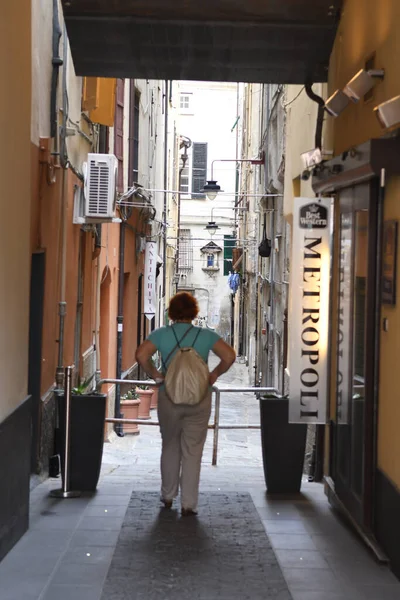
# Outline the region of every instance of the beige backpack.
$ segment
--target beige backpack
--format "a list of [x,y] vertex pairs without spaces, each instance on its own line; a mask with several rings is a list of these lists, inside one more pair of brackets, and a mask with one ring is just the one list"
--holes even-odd
[[165,361],[165,366],[171,355],[178,349],[167,369],[164,381],[166,392],[171,401],[175,404],[195,405],[201,402],[207,394],[209,387],[209,370],[206,363],[194,348],[201,331],[198,332],[192,347],[181,347],[181,343],[188,333],[192,330],[193,326],[190,326],[179,341],[177,337],[174,329],[172,325],[172,330],[175,336],[177,343]]

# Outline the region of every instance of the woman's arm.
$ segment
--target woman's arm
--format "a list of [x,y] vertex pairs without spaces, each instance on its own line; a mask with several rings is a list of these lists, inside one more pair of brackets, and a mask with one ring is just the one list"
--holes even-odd
[[212,348],[212,351],[220,358],[220,362],[214,370],[210,374],[210,385],[214,385],[219,376],[228,371],[234,362],[236,358],[236,354],[233,348],[229,345],[223,340],[219,339]]
[[157,369],[151,360],[152,357],[157,350],[157,348],[150,340],[146,340],[137,348],[136,355],[136,360],[147,374],[150,377],[159,383],[164,379],[164,375],[159,371]]

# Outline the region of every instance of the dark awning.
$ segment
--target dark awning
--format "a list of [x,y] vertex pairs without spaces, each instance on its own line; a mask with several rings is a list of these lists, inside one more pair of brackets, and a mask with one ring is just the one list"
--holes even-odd
[[67,28],[77,75],[134,78],[286,83],[323,82],[327,80],[328,64],[337,25],[341,0],[78,0],[62,0]]

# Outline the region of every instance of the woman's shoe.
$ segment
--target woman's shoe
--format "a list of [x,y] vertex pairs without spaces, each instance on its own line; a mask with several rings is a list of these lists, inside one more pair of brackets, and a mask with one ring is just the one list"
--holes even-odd
[[172,507],[173,501],[171,500],[166,500],[168,499],[161,498],[162,503],[163,503],[165,508],[167,509],[171,509]]
[[195,516],[197,515],[197,511],[189,508],[182,508],[182,509],[181,513],[183,517],[190,516]]

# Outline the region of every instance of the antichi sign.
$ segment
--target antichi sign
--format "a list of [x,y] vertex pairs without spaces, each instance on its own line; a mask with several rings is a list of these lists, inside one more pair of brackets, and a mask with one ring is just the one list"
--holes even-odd
[[330,280],[330,263],[332,228],[332,198],[314,199],[294,198],[291,276],[291,297],[289,317],[289,367],[290,383],[289,406],[289,423],[326,423],[328,398],[328,355]]
[[156,292],[156,281],[157,253],[156,249],[157,245],[156,242],[146,242],[145,257],[144,289],[144,313],[149,321],[155,316]]

